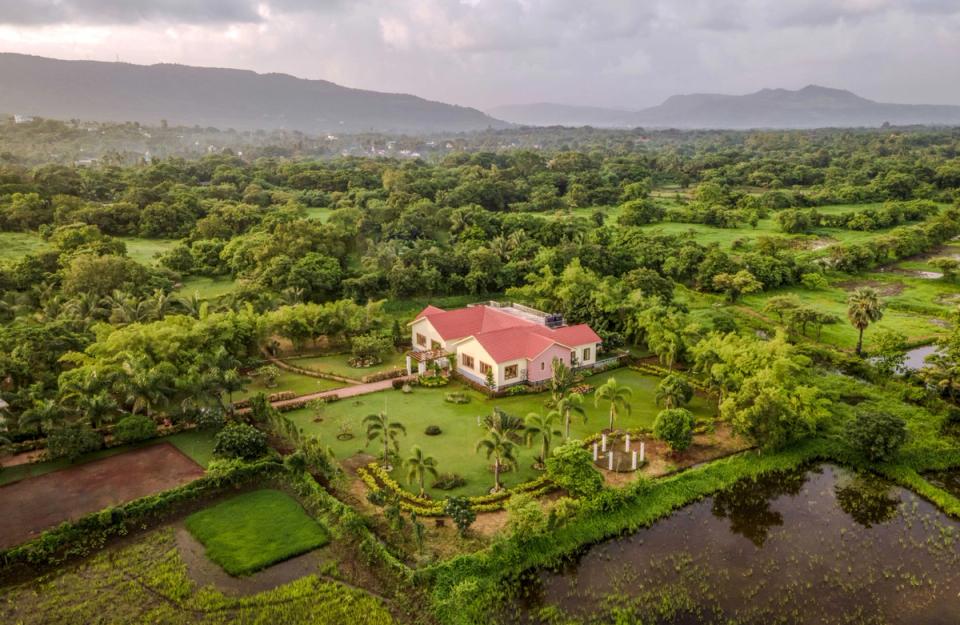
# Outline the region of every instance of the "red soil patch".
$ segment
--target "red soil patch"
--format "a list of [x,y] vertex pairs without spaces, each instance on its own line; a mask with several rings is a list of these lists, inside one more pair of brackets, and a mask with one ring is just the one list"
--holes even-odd
[[204,469],[169,443],[162,443],[20,481],[0,487],[0,548],[6,548],[23,542],[64,521],[76,519],[90,513],[172,488],[194,480],[203,475]]

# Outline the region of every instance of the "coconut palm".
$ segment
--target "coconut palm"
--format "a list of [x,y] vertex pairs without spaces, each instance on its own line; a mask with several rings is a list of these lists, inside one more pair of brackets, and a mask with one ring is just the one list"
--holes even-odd
[[21,416],[18,424],[21,429],[35,426],[38,434],[44,429],[49,429],[55,424],[63,420],[64,415],[61,407],[59,403],[52,399],[38,399],[33,402],[32,406],[24,411]]
[[615,378],[611,377],[601,386],[596,390],[595,397],[595,406],[599,406],[601,401],[605,401],[609,403],[609,430],[613,430],[615,421],[620,410],[629,415],[631,411],[630,399],[632,398],[632,390],[628,387],[620,385]]
[[882,306],[877,290],[871,287],[862,287],[855,290],[848,299],[848,305],[847,316],[850,322],[859,332],[856,350],[857,356],[862,354],[863,337],[864,331],[870,324],[881,319],[883,315]]
[[89,422],[93,428],[99,427],[105,422],[110,422],[118,407],[116,402],[112,396],[105,392],[100,392],[96,393],[86,393],[77,395],[75,401],[77,409]]
[[556,422],[557,415],[557,411],[553,411],[544,416],[537,413],[529,413],[525,420],[525,439],[528,446],[539,440],[541,447],[539,456],[537,459],[537,465],[541,468],[545,467],[546,460],[549,455],[553,438],[561,433],[554,426]]
[[422,498],[425,492],[424,480],[428,473],[435,478],[438,476],[437,468],[437,463],[434,457],[430,456],[425,456],[419,446],[413,446],[410,454],[404,462],[404,466],[407,470],[407,479],[409,483],[417,483],[419,487],[419,493]]
[[554,407],[566,393],[568,389],[576,382],[576,377],[573,371],[559,358],[552,359],[552,373],[550,383],[551,397]]
[[390,421],[385,411],[380,413],[368,415],[363,422],[366,428],[367,445],[378,438],[382,441],[383,447],[382,462],[386,470],[392,470],[389,461],[391,446],[396,453],[399,448],[399,438],[401,434],[406,436],[406,428],[402,423]]
[[570,436],[570,429],[573,413],[580,414],[586,421],[586,413],[583,407],[583,395],[579,393],[572,393],[558,400],[551,414],[562,421],[564,425],[564,436],[565,440],[569,440]]
[[478,442],[475,449],[476,453],[483,451],[488,459],[493,457],[494,461],[494,487],[493,492],[498,492],[502,487],[500,481],[500,473],[503,468],[510,468],[516,466],[516,459],[514,453],[514,444],[505,436],[495,430],[490,430],[485,437]]

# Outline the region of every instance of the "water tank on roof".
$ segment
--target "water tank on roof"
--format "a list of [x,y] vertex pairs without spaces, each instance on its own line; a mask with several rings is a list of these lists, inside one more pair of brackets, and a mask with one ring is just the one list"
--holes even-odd
[[562,315],[556,314],[547,314],[544,319],[545,326],[552,329],[560,327],[564,325],[564,320]]

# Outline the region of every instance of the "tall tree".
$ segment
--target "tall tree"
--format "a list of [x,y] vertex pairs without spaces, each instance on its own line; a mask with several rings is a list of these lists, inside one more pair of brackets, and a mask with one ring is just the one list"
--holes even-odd
[[385,411],[380,413],[368,415],[363,422],[366,427],[367,444],[375,440],[380,439],[383,445],[382,458],[384,469],[390,471],[392,468],[389,462],[391,446],[396,454],[399,449],[399,438],[401,434],[406,436],[406,428],[401,422],[390,421]]
[[494,460],[494,485],[493,492],[499,492],[502,487],[500,479],[501,471],[505,468],[513,468],[516,464],[516,458],[514,452],[514,444],[505,436],[495,430],[490,430],[485,437],[478,442],[475,450],[477,454],[483,451],[488,459],[492,457]]
[[556,417],[556,410],[545,415],[541,415],[537,413],[529,413],[525,420],[525,436],[527,444],[531,445],[539,439],[540,445],[540,453],[537,459],[537,465],[541,468],[545,468],[545,464],[546,460],[549,455],[554,436],[561,434],[555,427]]
[[862,287],[855,290],[848,299],[848,305],[847,316],[850,322],[858,331],[858,340],[856,348],[856,355],[862,355],[863,335],[866,328],[872,323],[880,320],[883,316],[882,305],[877,290],[871,287]]
[[419,493],[421,497],[425,494],[425,478],[427,474],[437,477],[437,463],[435,458],[431,456],[425,456],[419,446],[413,446],[410,454],[404,461],[404,466],[407,470],[407,478],[409,483],[416,483],[419,487]]

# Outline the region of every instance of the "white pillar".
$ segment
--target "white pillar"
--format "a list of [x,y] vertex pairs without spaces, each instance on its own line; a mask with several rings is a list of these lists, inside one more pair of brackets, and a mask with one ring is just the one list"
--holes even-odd
[[631,469],[636,472],[638,465],[638,453],[637,451],[633,451],[632,454]]
[[639,458],[640,462],[644,462],[645,458],[645,443],[641,441],[640,447],[640,451]]
[[614,456],[612,451],[608,452],[608,468],[611,472],[613,469],[613,460]]
[[607,450],[607,436],[604,432],[602,435],[602,445],[601,450],[604,452],[608,451]]
[[426,373],[426,362],[422,361],[421,360],[418,364],[418,373],[422,375]]
[[406,355],[406,367],[407,375],[412,375],[412,359],[410,355]]
[[630,436],[628,432],[625,436],[625,446],[624,450],[625,452],[630,450]]
[[593,461],[595,462],[597,461],[599,456],[598,451],[598,443],[594,442],[593,445]]

